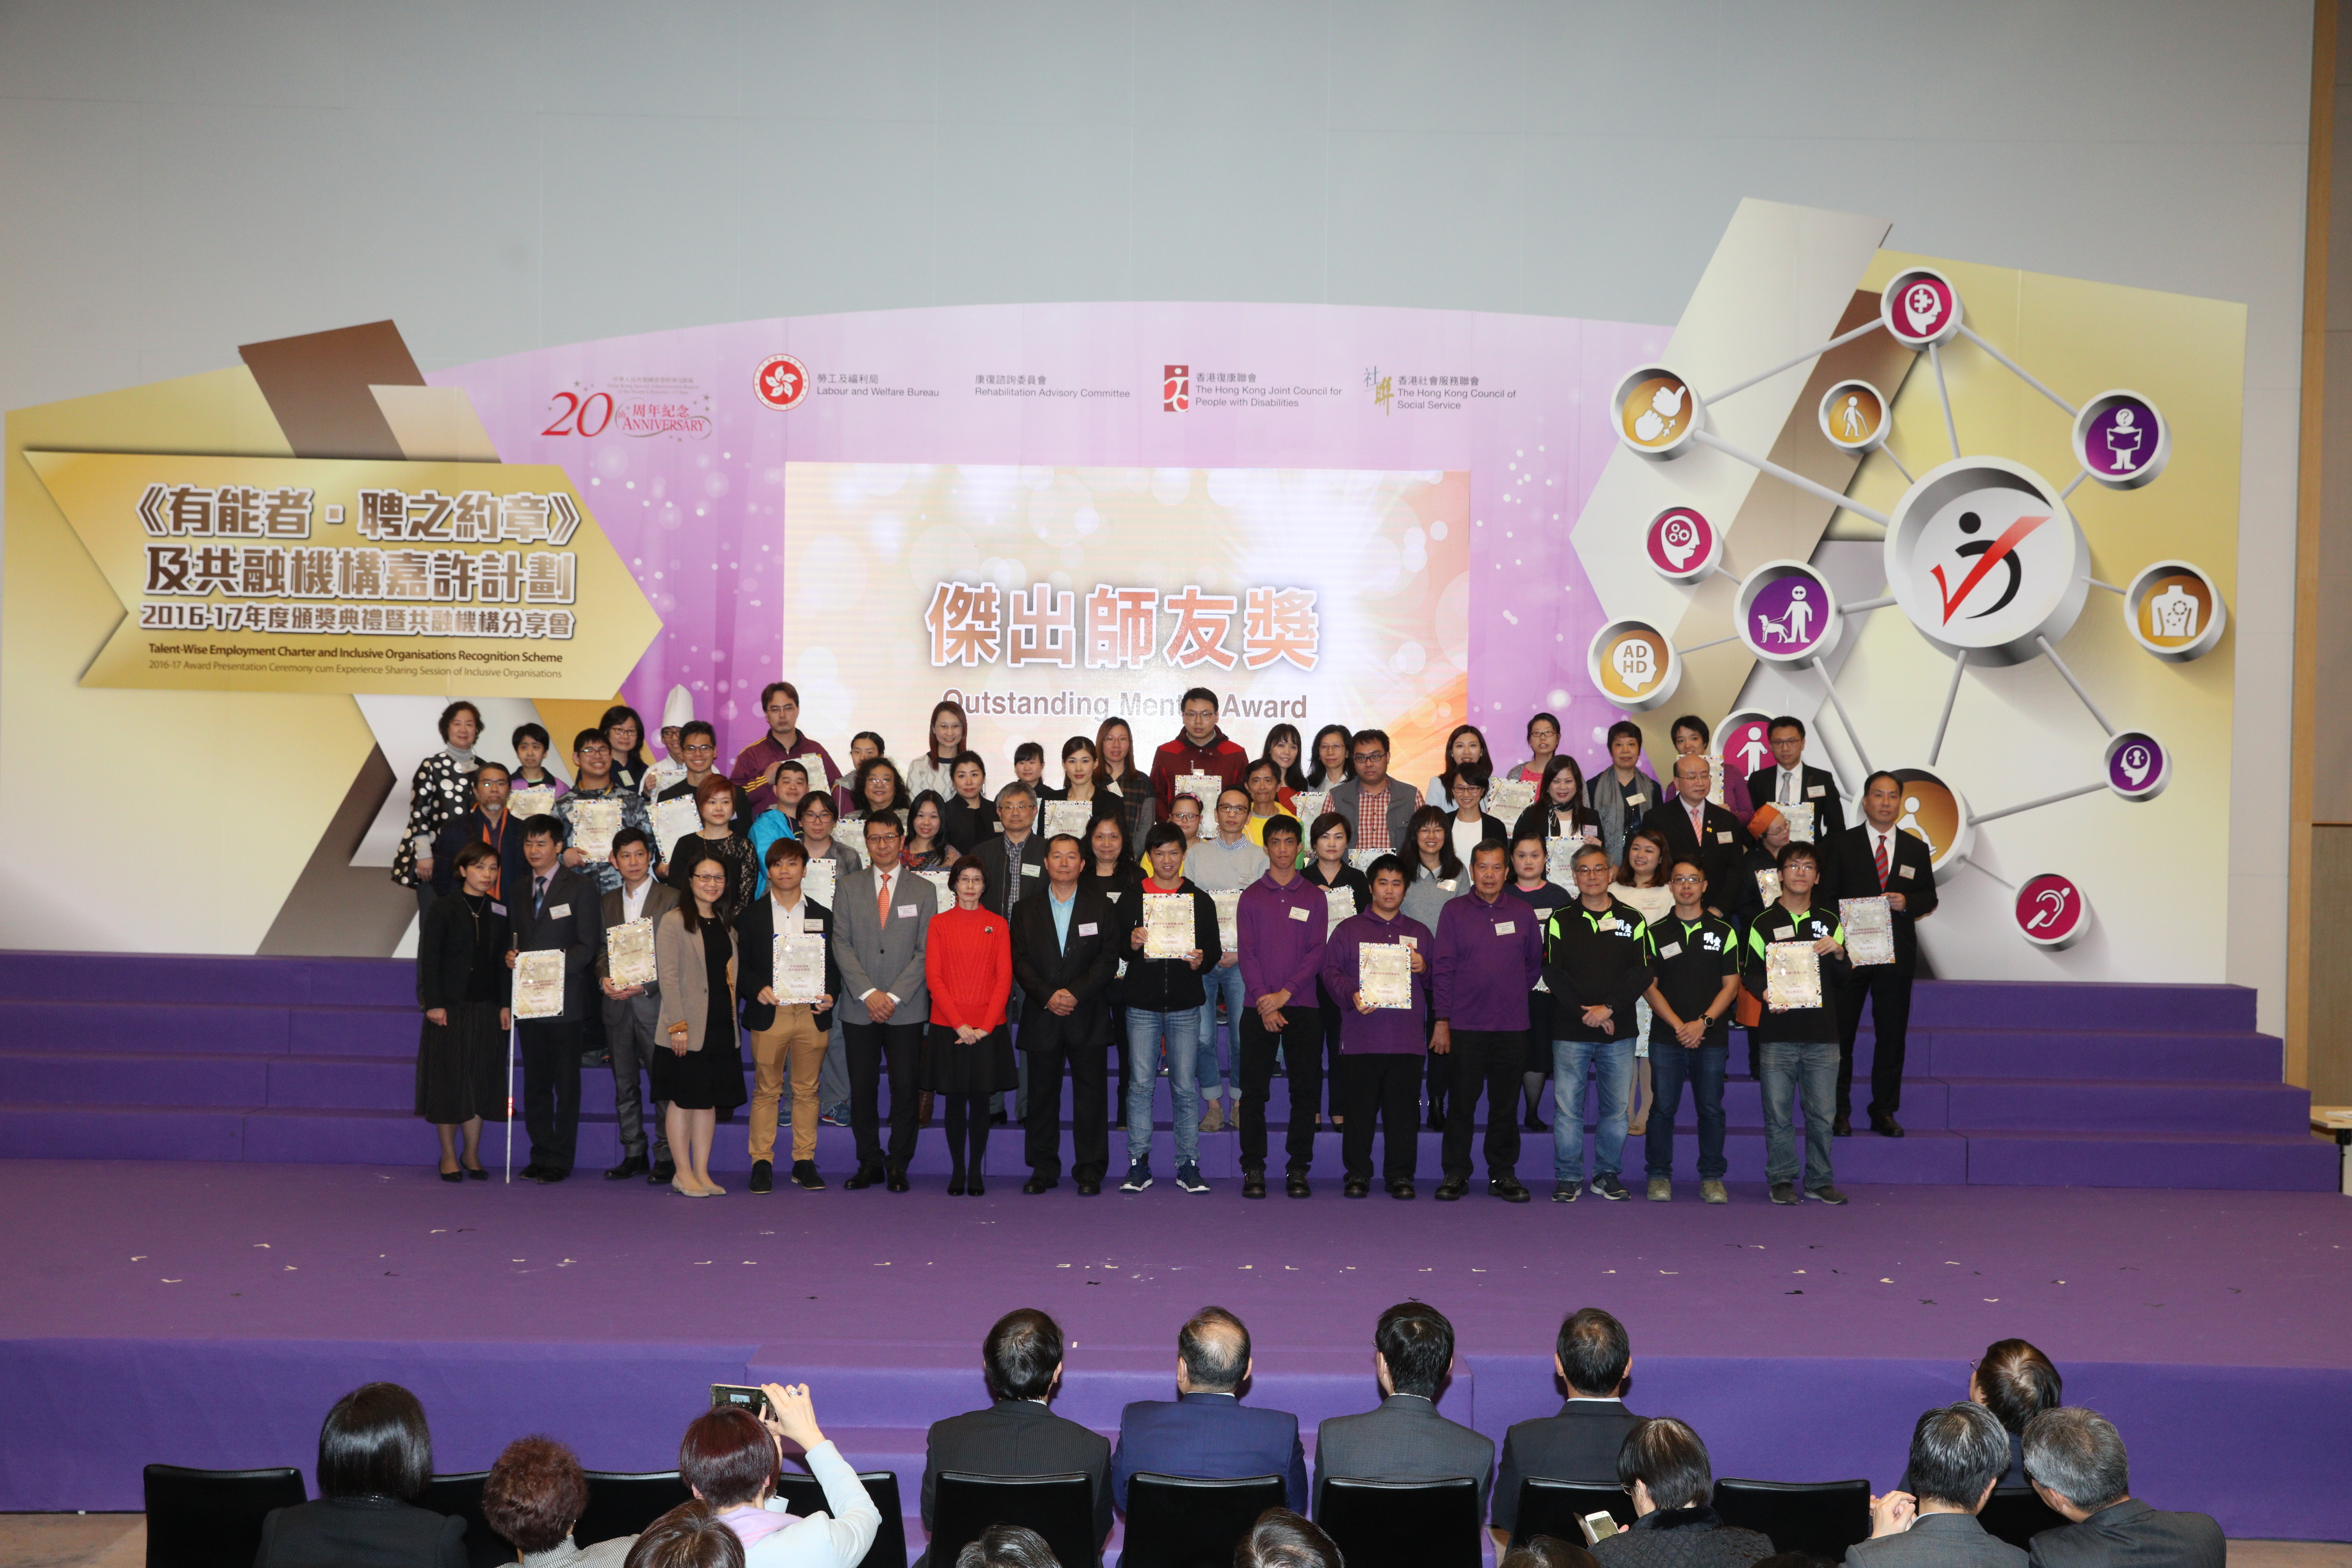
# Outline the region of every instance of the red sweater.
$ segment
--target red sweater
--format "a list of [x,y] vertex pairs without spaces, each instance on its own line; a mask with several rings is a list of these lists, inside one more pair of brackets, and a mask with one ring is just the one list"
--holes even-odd
[[[1226,786],[1241,787],[1250,759],[1244,748],[1226,738],[1219,728],[1205,747],[1195,747],[1183,732],[1160,747],[1154,756],[1150,775],[1158,801],[1160,821],[1168,820],[1171,812],[1175,780],[1181,775],[1196,773],[1217,774]],[[1203,814],[1213,824],[1213,811]]]
[[926,935],[926,978],[929,999],[929,1022],[951,1029],[962,1026],[991,1032],[1003,1025],[1013,976],[1008,920],[983,908],[972,910],[951,908],[935,917]]

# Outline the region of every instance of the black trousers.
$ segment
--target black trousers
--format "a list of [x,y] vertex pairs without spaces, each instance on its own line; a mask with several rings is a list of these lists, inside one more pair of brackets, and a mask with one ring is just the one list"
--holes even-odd
[[1280,1050],[1286,1065],[1289,1110],[1286,1145],[1287,1171],[1303,1174],[1312,1167],[1317,1110],[1321,1100],[1323,1027],[1318,1009],[1292,1005],[1282,1010],[1287,1024],[1279,1033],[1267,1029],[1255,1006],[1246,1009],[1240,1023],[1238,1074],[1243,1094],[1240,1131],[1241,1163],[1244,1171],[1264,1171],[1267,1158],[1268,1137],[1265,1108],[1276,1054]]
[[569,1173],[574,1163],[581,1108],[581,1028],[576,1021],[555,1019],[521,1020],[519,1028],[519,1051],[522,1070],[524,1115],[530,1143],[530,1163]]
[[[886,1164],[902,1168],[912,1161],[918,1136],[918,1066],[925,1024],[858,1024],[843,1022],[851,1089],[851,1119],[859,1169]],[[879,1085],[886,1069],[889,1079],[889,1140],[887,1154],[880,1137]]]
[[1107,1118],[1108,1062],[1101,1041],[1078,1043],[1064,1040],[1036,1046],[1021,1053],[1028,1067],[1028,1102],[1024,1123],[1025,1157],[1034,1175],[1057,1180],[1062,1173],[1060,1148],[1062,1083],[1066,1069],[1073,1086],[1071,1174],[1076,1181],[1100,1181],[1108,1169],[1109,1144]]
[[1869,1113],[1891,1116],[1899,1109],[1913,978],[1898,965],[1873,965],[1853,970],[1840,986],[1839,1004],[1841,1037],[1836,1102],[1839,1113],[1851,1117],[1851,1092],[1857,1031],[1865,997],[1872,1005],[1874,1039]]
[[1322,1050],[1320,1064],[1327,1111],[1336,1119],[1346,1115],[1344,1078],[1341,1068],[1342,1029],[1345,1008],[1330,995],[1318,978],[1316,984],[1318,1013],[1321,1019]]
[[1475,1117],[1483,1087],[1487,1103],[1484,1151],[1489,1178],[1514,1173],[1520,1145],[1518,1100],[1527,1058],[1528,1036],[1526,1031],[1478,1031],[1452,1029],[1449,1054],[1431,1057],[1432,1073],[1450,1078],[1448,1113],[1442,1143],[1443,1172],[1447,1178],[1469,1179],[1473,1171],[1471,1150]]
[[1415,1174],[1419,1131],[1419,1104],[1423,1057],[1422,1053],[1365,1053],[1342,1058],[1348,1095],[1342,1140],[1343,1163],[1348,1180],[1370,1182],[1372,1177],[1371,1152],[1375,1116],[1383,1123],[1383,1182],[1411,1181]]

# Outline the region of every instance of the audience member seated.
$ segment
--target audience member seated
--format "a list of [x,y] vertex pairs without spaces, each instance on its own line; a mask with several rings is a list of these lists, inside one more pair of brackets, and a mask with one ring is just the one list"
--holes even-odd
[[2007,1432],[2011,1458],[2000,1484],[2004,1487],[2027,1485],[2022,1465],[2021,1435],[2026,1426],[2040,1413],[2059,1407],[2063,1402],[2063,1380],[2057,1368],[2044,1353],[2027,1341],[2011,1337],[1989,1345],[1971,1374],[1968,1397],[1990,1410]]
[[708,1502],[698,1500],[682,1504],[659,1518],[636,1538],[624,1568],[746,1568],[746,1551],[740,1537],[719,1519],[719,1511]]
[[1307,1502],[1305,1462],[1295,1415],[1242,1407],[1238,1396],[1253,1368],[1250,1336],[1239,1319],[1223,1308],[1211,1306],[1196,1313],[1180,1331],[1176,1402],[1138,1401],[1124,1407],[1113,1465],[1114,1491],[1119,1507],[1126,1507],[1128,1482],[1137,1473],[1156,1473],[1191,1479],[1235,1479],[1272,1474],[1285,1476],[1286,1498],[1294,1511],[1304,1511]]
[[588,1490],[581,1464],[571,1449],[548,1436],[526,1436],[507,1445],[484,1481],[482,1511],[492,1531],[516,1548],[522,1568],[622,1568],[637,1538],[634,1535],[605,1540],[583,1550],[572,1543],[572,1530],[586,1506]]
[[1600,1568],[1746,1568],[1775,1554],[1772,1542],[1760,1532],[1725,1524],[1709,1504],[1712,1487],[1711,1463],[1705,1444],[1686,1424],[1667,1416],[1642,1420],[1626,1438],[1618,1457],[1618,1478],[1631,1493],[1637,1519],[1629,1530],[1602,1538],[1591,1550]]
[[1971,1402],[1927,1411],[1916,1422],[1906,1477],[1916,1490],[1897,1490],[1871,1500],[1872,1538],[1849,1548],[1844,1561],[1853,1568],[2025,1568],[2025,1552],[1986,1532],[1977,1519],[2009,1463],[2009,1438],[1999,1419],[1982,1405]]
[[1268,1509],[1236,1546],[1233,1568],[1343,1568],[1341,1555],[1335,1542],[1317,1525],[1295,1511],[1285,1509]]
[[[719,1520],[740,1540],[745,1568],[855,1568],[874,1542],[881,1519],[851,1466],[817,1427],[807,1387],[763,1384],[772,1415],[761,1418],[741,1405],[712,1408],[689,1425],[680,1446],[679,1476],[696,1498],[713,1506]],[[786,1439],[799,1446],[832,1510],[795,1520],[773,1493]]]
[[1315,1499],[1319,1511],[1323,1480],[1328,1477],[1384,1481],[1423,1481],[1470,1477],[1479,1483],[1479,1518],[1485,1518],[1496,1450],[1492,1439],[1438,1414],[1435,1403],[1451,1370],[1456,1339],[1450,1321],[1432,1306],[1409,1301],[1383,1311],[1375,1329],[1375,1370],[1383,1402],[1370,1413],[1328,1418],[1318,1426]]
[[2094,1412],[2081,1407],[2058,1407],[2037,1415],[2026,1426],[2022,1443],[2024,1471],[2045,1503],[2071,1521],[2070,1525],[2034,1535],[2028,1552],[2033,1568],[2225,1568],[2224,1540],[2217,1522],[2203,1513],[2158,1511],[2130,1495],[2126,1447],[2113,1424]]
[[936,1422],[929,1430],[919,1513],[927,1532],[933,1525],[937,1478],[943,1472],[1009,1476],[1088,1475],[1094,1485],[1096,1531],[1098,1541],[1108,1539],[1114,1523],[1110,1444],[1099,1434],[1053,1413],[1048,1406],[1063,1374],[1065,1337],[1055,1320],[1041,1310],[1024,1308],[1007,1314],[993,1325],[983,1342],[983,1367],[992,1406]]
[[316,1468],[320,1499],[271,1511],[266,1517],[255,1568],[466,1568],[465,1521],[415,1507],[434,1476],[431,1440],[423,1407],[413,1394],[394,1383],[371,1383],[345,1395],[331,1407],[320,1429]]
[[966,1543],[958,1555],[953,1568],[1061,1568],[1046,1542],[1034,1532],[1022,1527],[999,1524],[987,1528],[977,1540]]
[[[1498,1561],[1497,1568],[1596,1568],[1595,1559],[1584,1547],[1548,1535],[1536,1535],[1521,1545],[1505,1552]],[[1814,1568],[1810,1560],[1801,1558],[1793,1568]]]
[[1555,1367],[1568,1395],[1558,1415],[1514,1424],[1506,1433],[1493,1496],[1491,1522],[1507,1538],[1514,1528],[1521,1483],[1528,1478],[1608,1484],[1617,1482],[1620,1450],[1640,1419],[1628,1412],[1622,1399],[1630,1367],[1630,1343],[1624,1326],[1604,1310],[1587,1307],[1564,1320],[1556,1340]]

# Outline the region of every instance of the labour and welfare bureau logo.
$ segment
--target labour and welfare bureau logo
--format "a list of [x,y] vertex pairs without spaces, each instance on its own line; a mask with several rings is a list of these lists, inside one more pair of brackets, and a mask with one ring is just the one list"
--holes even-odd
[[1166,364],[1163,368],[1162,389],[1162,405],[1164,412],[1183,412],[1189,409],[1191,399],[1189,364]]
[[754,384],[755,394],[765,406],[777,411],[788,411],[798,405],[806,396],[810,382],[808,372],[803,363],[790,353],[776,353],[761,361],[755,371]]

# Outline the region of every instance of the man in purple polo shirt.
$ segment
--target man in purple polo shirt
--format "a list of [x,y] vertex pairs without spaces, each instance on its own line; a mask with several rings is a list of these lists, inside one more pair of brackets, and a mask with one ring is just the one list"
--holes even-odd
[[1471,1142],[1475,1111],[1482,1085],[1488,1101],[1485,1149],[1490,1194],[1512,1203],[1527,1203],[1530,1194],[1514,1173],[1519,1149],[1517,1099],[1527,1054],[1529,992],[1541,975],[1542,944],[1538,918],[1530,905],[1507,892],[1510,847],[1494,839],[1475,847],[1471,864],[1472,895],[1444,903],[1434,937],[1431,1074],[1450,1072],[1452,1086],[1442,1147],[1444,1177],[1434,1195],[1443,1202],[1465,1196],[1472,1176]]
[[[1346,1179],[1343,1196],[1368,1197],[1371,1177],[1371,1144],[1376,1114],[1384,1125],[1383,1179],[1391,1197],[1408,1201],[1414,1196],[1422,1064],[1427,1047],[1423,1024],[1428,999],[1427,958],[1434,941],[1427,927],[1402,913],[1406,883],[1405,866],[1394,854],[1384,854],[1373,861],[1367,874],[1372,905],[1332,930],[1326,943],[1322,974],[1325,989],[1351,1011],[1340,1043],[1347,1110],[1342,1143]],[[1379,944],[1402,945],[1410,950],[1411,1006],[1398,1008],[1376,1007],[1360,984],[1360,949]]]
[[1286,1195],[1308,1198],[1318,1105],[1321,1103],[1320,1063],[1322,1031],[1315,985],[1325,951],[1328,904],[1322,889],[1303,878],[1296,868],[1302,833],[1295,816],[1276,814],[1261,828],[1269,868],[1239,895],[1237,924],[1245,1007],[1240,1025],[1241,1147],[1244,1198],[1265,1198],[1267,1152],[1266,1100],[1277,1049],[1288,1065],[1289,1120],[1286,1139]]

